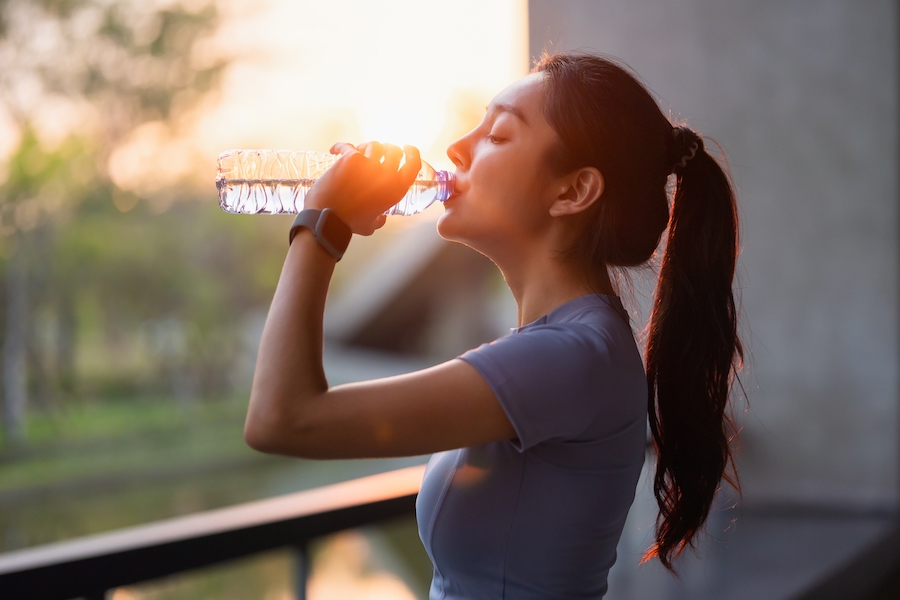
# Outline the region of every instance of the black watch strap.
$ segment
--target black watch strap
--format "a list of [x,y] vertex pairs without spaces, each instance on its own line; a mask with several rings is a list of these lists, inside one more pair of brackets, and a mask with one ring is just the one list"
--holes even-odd
[[305,227],[309,229],[318,243],[333,257],[340,260],[349,244],[352,234],[350,227],[331,209],[326,208],[322,210],[308,209],[301,211],[294,220],[289,235],[289,245],[293,240],[298,228]]

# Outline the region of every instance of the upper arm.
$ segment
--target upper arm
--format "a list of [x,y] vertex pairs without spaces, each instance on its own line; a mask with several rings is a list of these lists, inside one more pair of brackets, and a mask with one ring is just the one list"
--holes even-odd
[[487,381],[474,367],[462,360],[455,359],[430,368],[403,375],[337,386],[311,398],[280,404],[284,407],[278,416],[255,413],[252,396],[244,436],[250,445],[262,451],[313,458],[332,458],[416,455],[514,438],[516,433]]

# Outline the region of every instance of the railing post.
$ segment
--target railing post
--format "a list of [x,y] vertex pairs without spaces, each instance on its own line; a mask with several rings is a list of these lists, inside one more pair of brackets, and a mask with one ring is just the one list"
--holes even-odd
[[304,543],[293,546],[293,567],[295,595],[296,600],[306,600],[307,596],[307,582],[311,565],[308,550],[308,545]]

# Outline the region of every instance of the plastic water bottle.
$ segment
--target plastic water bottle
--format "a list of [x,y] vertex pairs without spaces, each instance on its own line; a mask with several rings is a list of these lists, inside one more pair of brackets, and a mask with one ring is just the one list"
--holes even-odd
[[[318,178],[337,160],[338,156],[326,153],[302,151],[258,150],[243,149],[225,151],[218,156],[216,183],[221,208],[226,212],[238,214],[288,214],[301,212],[306,194]],[[445,201],[453,192],[455,174],[445,171],[436,171],[424,161],[415,181],[401,201],[383,214],[390,215],[413,215],[423,211],[435,201]]]

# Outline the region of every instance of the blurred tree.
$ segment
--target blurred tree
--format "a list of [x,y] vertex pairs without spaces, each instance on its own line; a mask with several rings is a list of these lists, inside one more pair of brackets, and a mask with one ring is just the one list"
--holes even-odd
[[[10,124],[8,135],[19,138],[0,177],[0,252],[5,283],[2,294],[4,302],[2,365],[5,428],[8,440],[22,442],[28,389],[26,362],[46,386],[49,363],[35,348],[34,312],[44,300],[50,302],[55,325],[57,382],[65,389],[73,386],[76,324],[75,290],[86,275],[84,267],[61,253],[79,235],[61,237],[60,232],[78,228],[85,214],[129,211],[137,202],[113,183],[108,165],[112,154],[139,126],[155,123],[167,134],[177,135],[178,118],[212,91],[227,60],[204,51],[204,43],[215,30],[218,16],[214,4],[155,0],[0,0],[0,113]],[[102,233],[96,243],[105,245]],[[108,243],[104,249],[116,252]]]

